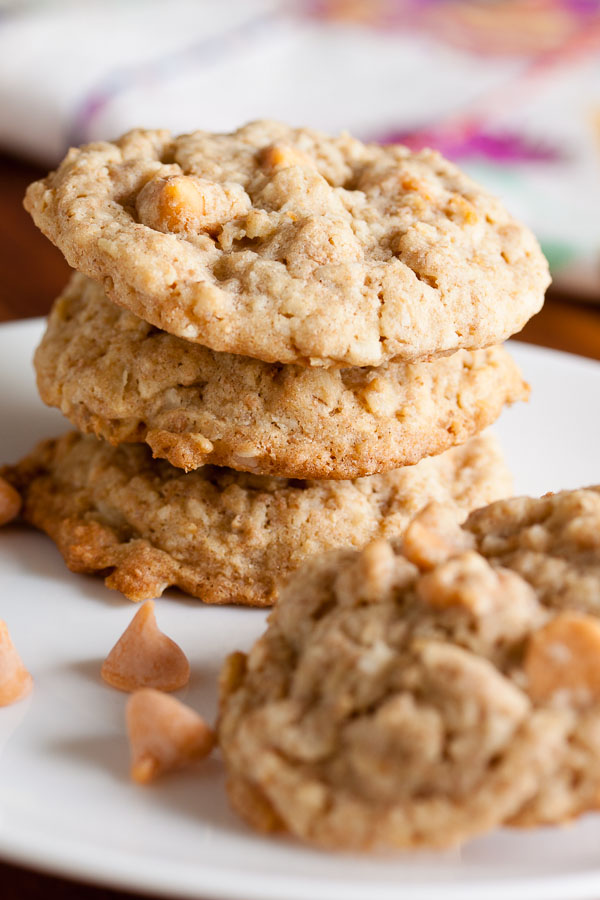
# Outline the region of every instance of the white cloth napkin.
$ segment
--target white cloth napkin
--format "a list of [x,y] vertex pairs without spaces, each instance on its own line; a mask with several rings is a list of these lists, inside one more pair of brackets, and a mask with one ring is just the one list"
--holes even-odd
[[115,137],[132,126],[165,127],[177,132],[195,129],[229,130],[252,118],[271,117],[334,131],[346,128],[362,138],[436,145],[502,197],[515,214],[534,227],[550,260],[556,281],[578,293],[600,298],[600,14],[574,12],[559,19],[553,31],[516,19],[508,30],[498,31],[483,15],[484,7],[516,5],[402,0],[375,3],[256,0],[105,0],[101,2],[49,3],[5,7],[0,19],[0,145],[52,166],[72,144]]

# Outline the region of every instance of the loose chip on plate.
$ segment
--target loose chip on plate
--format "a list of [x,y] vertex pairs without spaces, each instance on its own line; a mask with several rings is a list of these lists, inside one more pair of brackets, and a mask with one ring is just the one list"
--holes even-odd
[[134,691],[145,687],[165,691],[173,691],[182,688],[189,680],[190,668],[188,660],[179,646],[158,628],[155,617],[153,601],[147,601],[137,612],[128,627],[108,655],[102,667],[101,674],[104,680],[113,687],[125,691]]
[[0,619],[0,706],[7,706],[24,698],[31,690],[33,686],[33,678],[25,667],[11,639],[5,622]]
[[131,777],[135,782],[146,784],[165,772],[180,768],[209,754],[214,746],[214,733],[199,714],[176,699],[156,690],[146,688],[133,693],[127,702],[126,715],[131,752]]

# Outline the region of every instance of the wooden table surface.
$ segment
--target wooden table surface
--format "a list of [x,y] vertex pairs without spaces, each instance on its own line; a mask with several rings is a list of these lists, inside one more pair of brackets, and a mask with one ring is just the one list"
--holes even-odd
[[[0,322],[45,314],[68,277],[68,268],[61,255],[36,229],[22,207],[21,202],[26,185],[43,173],[37,168],[12,158],[0,156]],[[600,359],[600,306],[575,301],[550,290],[544,309],[526,326],[518,339]],[[130,900],[134,895],[85,886],[0,863],[1,900]]]

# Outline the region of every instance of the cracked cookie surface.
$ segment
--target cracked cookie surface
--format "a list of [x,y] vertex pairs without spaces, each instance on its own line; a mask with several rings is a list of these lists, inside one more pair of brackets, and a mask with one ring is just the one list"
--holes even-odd
[[362,547],[375,536],[398,536],[420,507],[434,499],[451,505],[464,515],[479,505],[510,493],[511,479],[492,435],[474,437],[467,444],[403,469],[352,481],[307,481],[282,479],[208,466],[186,473],[161,460],[153,460],[145,445],[127,444],[115,448],[91,436],[72,433],[43,443],[18,465],[1,469],[3,477],[23,495],[23,518],[51,535],[72,571],[110,573],[105,582],[135,601],[156,597],[172,584],[208,603],[233,603],[261,606],[274,602],[277,582],[311,556],[339,546]]
[[362,551],[339,551],[308,562],[282,591],[267,629],[249,653],[230,656],[222,671],[219,738],[228,773],[228,791],[233,807],[254,827],[264,831],[283,830],[329,850],[452,846],[502,824],[525,826],[563,822],[600,806],[600,682],[597,663],[600,646],[600,487],[545,497],[508,499],[472,513],[461,528],[450,511],[433,504],[417,515],[400,541],[375,541]]
[[428,149],[414,155],[404,147],[364,144],[346,134],[333,138],[315,131],[265,121],[251,123],[230,134],[194,133],[173,138],[168,131],[132,131],[114,143],[96,143],[72,149],[56,171],[28,188],[25,205],[42,231],[60,248],[71,266],[102,282],[110,298],[158,328],[218,350],[278,362],[312,365],[377,366],[389,359],[415,360],[498,344],[520,329],[542,304],[549,278],[547,264],[532,233],[509,216],[500,203],[438,154]]
[[158,456],[187,471],[207,463],[263,474],[301,478],[355,478],[411,464],[463,442],[496,419],[505,403],[527,398],[527,388],[515,363],[503,348],[458,352],[450,357],[412,364],[391,361],[376,369],[362,368],[326,369],[264,363],[247,357],[219,353],[158,330],[109,301],[97,283],[76,274],[53,308],[46,333],[35,355],[38,385],[43,401],[60,409],[78,429],[116,443],[145,441]]

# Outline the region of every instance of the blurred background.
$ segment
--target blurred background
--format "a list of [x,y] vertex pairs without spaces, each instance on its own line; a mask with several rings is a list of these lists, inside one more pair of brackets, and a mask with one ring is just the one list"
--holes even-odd
[[[0,257],[0,316],[5,319],[45,312],[67,275],[59,254],[37,234],[19,207],[25,185],[57,162],[71,144],[116,137],[131,126],[227,130],[255,117],[273,117],[334,132],[346,128],[362,139],[436,147],[501,196],[513,213],[533,227],[551,264],[554,281],[552,298],[580,305],[581,332],[573,349],[590,354],[586,333],[600,295],[600,0],[228,0],[114,0],[66,2],[0,0]],[[559,332],[562,328],[561,307],[548,312]],[[544,342],[561,345],[551,334]]]

